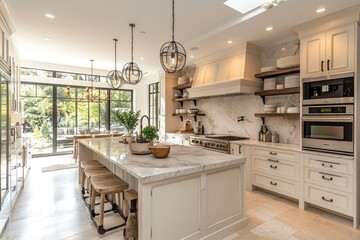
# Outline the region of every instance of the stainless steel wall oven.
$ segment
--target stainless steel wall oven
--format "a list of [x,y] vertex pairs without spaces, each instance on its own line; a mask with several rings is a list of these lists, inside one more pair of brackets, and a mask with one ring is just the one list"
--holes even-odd
[[354,77],[345,77],[330,80],[310,81],[304,81],[303,86],[302,136],[302,149],[309,150],[348,155],[354,155]]

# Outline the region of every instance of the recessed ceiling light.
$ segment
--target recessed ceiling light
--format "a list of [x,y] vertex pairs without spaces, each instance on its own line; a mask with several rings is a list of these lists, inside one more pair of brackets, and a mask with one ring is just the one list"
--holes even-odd
[[325,11],[327,9],[325,8],[320,8],[319,9],[318,8],[316,12],[318,13],[321,13]]
[[230,40],[226,43],[230,44],[234,43]]
[[190,58],[194,58],[194,55],[190,55]]
[[51,39],[48,37],[43,37],[44,40],[49,41]]
[[46,16],[46,17],[50,19],[54,19],[56,17],[52,14],[48,13],[44,15]]
[[287,49],[284,47],[282,47],[281,50],[284,51]]
[[144,57],[140,57],[140,60],[144,60]]
[[272,31],[273,29],[273,27],[272,26],[268,26],[266,29],[266,31]]

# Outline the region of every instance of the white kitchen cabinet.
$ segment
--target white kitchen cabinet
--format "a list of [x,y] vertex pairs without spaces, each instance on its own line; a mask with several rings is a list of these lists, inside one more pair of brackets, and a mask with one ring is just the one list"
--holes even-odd
[[271,148],[254,146],[252,149],[252,185],[259,187],[297,199],[301,199],[300,186],[301,169],[300,164],[300,155],[298,152],[279,150]]
[[350,216],[354,216],[354,166],[354,159],[347,159],[329,155],[309,154],[304,154],[304,183],[305,181],[304,198],[305,202],[343,214]]
[[235,155],[242,155],[246,157],[246,160],[244,168],[245,170],[245,189],[248,190],[252,190],[252,188],[251,171],[252,171],[251,166],[252,146],[248,145],[244,145],[235,143],[231,143],[230,146],[230,154]]
[[350,24],[345,26],[339,27],[301,39],[301,72],[303,78],[309,78],[351,72],[355,71],[355,24]]
[[188,146],[190,145],[190,136],[188,133],[187,135],[185,134],[167,133],[166,134],[166,142]]

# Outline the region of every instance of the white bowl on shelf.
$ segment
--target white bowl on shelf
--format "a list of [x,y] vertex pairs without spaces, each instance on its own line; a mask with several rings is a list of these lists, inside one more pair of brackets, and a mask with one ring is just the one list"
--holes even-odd
[[300,107],[289,107],[286,112],[289,113],[299,113],[300,111]]
[[187,113],[187,109],[179,109],[179,113],[182,114],[183,114]]
[[292,67],[299,66],[300,64],[300,55],[293,55],[295,56],[291,56],[283,57],[281,58],[276,61],[276,66],[281,69]]
[[275,66],[269,66],[267,67],[262,67],[260,70],[261,73],[265,72],[274,71],[278,70],[279,69]]

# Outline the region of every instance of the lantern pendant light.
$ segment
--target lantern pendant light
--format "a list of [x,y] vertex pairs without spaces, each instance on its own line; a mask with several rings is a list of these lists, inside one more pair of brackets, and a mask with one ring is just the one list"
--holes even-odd
[[91,87],[86,87],[85,91],[82,97],[83,98],[89,100],[91,102],[97,100],[101,99],[100,98],[98,92],[99,94],[99,90],[98,90],[94,87],[93,86],[94,79],[93,70],[93,59],[91,59],[91,75],[89,77],[89,81],[91,81]]
[[125,83],[135,85],[140,82],[143,76],[143,72],[142,72],[137,64],[133,62],[133,30],[135,26],[135,24],[129,24],[129,25],[131,28],[131,62],[126,63],[123,68],[122,72]]
[[115,70],[109,72],[107,76],[107,82],[112,88],[119,89],[125,84],[124,79],[122,73],[119,71],[117,71],[116,54],[116,48],[118,40],[119,39],[113,39],[115,43]]
[[182,70],[186,63],[186,52],[183,46],[179,43],[174,40],[174,29],[175,21],[174,4],[174,0],[172,0],[172,41],[167,42],[163,44],[160,50],[160,61],[163,68],[166,72],[170,73],[174,73],[179,71]]

